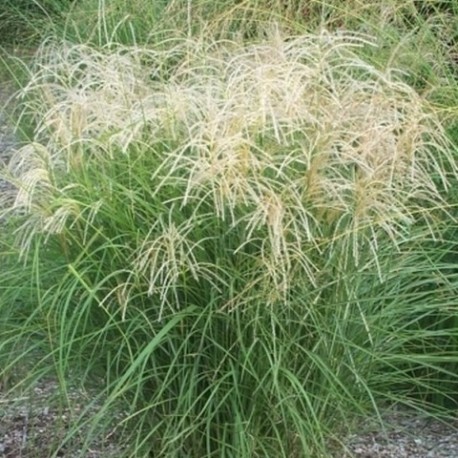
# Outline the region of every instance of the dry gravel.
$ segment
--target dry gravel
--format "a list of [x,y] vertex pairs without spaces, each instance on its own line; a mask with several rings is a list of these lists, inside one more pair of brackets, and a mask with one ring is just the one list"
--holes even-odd
[[[47,378],[42,380],[26,392],[16,396],[11,393],[0,393],[0,458],[46,458],[50,457],[77,458],[120,458],[124,456],[122,449],[117,440],[117,432],[114,428],[95,436],[88,448],[83,448],[89,427],[84,421],[96,414],[100,407],[100,403],[92,403],[98,394],[97,390],[93,388],[89,390],[69,386],[65,403],[59,402],[59,387],[56,379]],[[118,419],[112,417],[113,426]],[[77,420],[81,426],[75,427]],[[88,410],[88,404],[92,404]]]
[[[18,397],[3,390],[0,382],[0,458],[47,458],[53,453],[60,457],[70,458],[81,456],[78,441],[84,443],[84,431],[77,434],[71,446],[59,448],[59,440],[63,438],[82,405],[88,404],[92,394],[80,389],[73,390],[71,394],[71,408],[56,407],[55,396],[58,391],[57,380],[48,379],[42,381],[29,392]],[[385,416],[386,424],[385,431],[381,431],[379,425],[368,420],[358,433],[347,437],[344,441],[348,450],[336,452],[333,458],[458,458],[458,419],[444,424],[434,419],[422,418],[416,413],[392,410]],[[107,436],[101,437],[94,448],[84,453],[84,458],[105,458],[114,457],[123,458],[124,454],[113,436],[110,432]],[[15,145],[15,139],[4,112],[0,111],[0,166],[7,161]],[[4,106],[11,94],[11,87],[0,84],[0,107]],[[11,186],[0,179],[0,193],[11,192]]]
[[367,421],[357,434],[353,434],[345,439],[348,452],[335,455],[335,458],[445,458],[458,458],[458,418],[445,422],[422,416],[417,412],[402,409],[398,410],[392,408],[383,416],[385,423],[385,431],[381,431],[380,424],[376,422]]

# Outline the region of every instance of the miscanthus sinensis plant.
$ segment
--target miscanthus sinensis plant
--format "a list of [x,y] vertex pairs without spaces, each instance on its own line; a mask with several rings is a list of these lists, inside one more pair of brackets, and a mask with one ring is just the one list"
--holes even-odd
[[[381,239],[397,245],[419,219],[434,225],[429,208],[442,205],[441,190],[447,188],[448,174],[456,169],[440,122],[419,94],[397,79],[395,70],[378,71],[357,57],[358,48],[372,45],[368,37],[324,33],[320,36],[300,36],[285,40],[277,34],[264,42],[244,47],[235,43],[179,42],[166,51],[131,48],[102,51],[79,45],[45,45],[40,51],[34,73],[23,94],[33,98],[23,105],[36,124],[35,142],[19,151],[10,167],[20,189],[14,207],[24,209],[28,216],[17,233],[26,252],[35,234],[86,233],[110,198],[119,181],[102,190],[102,184],[79,182],[92,168],[101,171],[112,161],[131,161],[125,172],[123,203],[117,210],[139,220],[132,229],[141,234],[126,252],[126,279],[119,287],[123,295],[143,283],[149,295],[158,295],[160,316],[166,307],[177,310],[184,305],[176,296],[187,277],[218,291],[227,290],[233,279],[225,263],[234,264],[247,283],[220,306],[234,308],[248,300],[254,291],[269,304],[285,301],[297,281],[315,286],[325,261],[338,243],[344,265],[358,265],[362,250],[371,252],[371,262],[377,263],[377,249]],[[75,196],[82,188],[93,197],[83,203]],[[224,256],[208,256],[220,242],[224,247]],[[146,181],[134,183],[139,163]]]
[[[41,47],[22,95],[22,119],[34,126],[34,141],[19,150],[10,163],[8,177],[18,188],[16,200],[6,212],[22,211],[14,232],[19,252],[40,285],[34,319],[43,322],[62,373],[86,355],[92,363],[113,374],[102,419],[112,403],[131,392],[129,422],[138,422],[130,434],[136,451],[155,449],[157,456],[287,456],[307,456],[324,449],[329,426],[348,418],[349,406],[360,411],[364,402],[377,406],[376,397],[399,399],[414,386],[423,397],[438,393],[434,384],[441,376],[454,380],[453,370],[439,365],[452,360],[438,358],[436,339],[443,331],[425,326],[441,302],[449,314],[454,282],[440,280],[433,258],[439,262],[441,253],[426,254],[442,226],[453,217],[447,210],[446,191],[457,175],[454,157],[438,115],[421,95],[404,83],[394,68],[376,69],[359,56],[361,49],[374,46],[370,37],[341,32],[288,37],[274,30],[262,41],[250,44],[200,39],[171,41],[158,49],[114,46],[98,49],[83,45],[47,42]],[[53,263],[53,280],[40,278],[48,260]],[[449,355],[457,349],[452,337],[443,344]],[[428,296],[433,270],[437,295]]]

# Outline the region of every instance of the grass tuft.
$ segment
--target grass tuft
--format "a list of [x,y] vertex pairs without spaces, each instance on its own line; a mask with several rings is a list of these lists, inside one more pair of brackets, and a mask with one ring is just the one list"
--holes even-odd
[[[20,121],[33,125],[33,140],[15,154],[4,174],[18,189],[16,200],[2,213],[10,215],[11,230],[0,248],[9,268],[1,275],[11,286],[0,288],[1,316],[16,317],[12,299],[24,305],[19,336],[12,332],[10,317],[0,322],[10,337],[0,349],[0,357],[10,369],[23,350],[10,352],[26,336],[42,347],[44,368],[51,358],[64,388],[71,371],[102,377],[101,404],[97,414],[79,418],[90,427],[84,449],[89,449],[94,438],[112,427],[113,412],[122,412],[116,425],[130,456],[325,456],[331,438],[344,434],[356,416],[379,412],[385,404],[394,402],[438,414],[457,405],[456,355],[458,350],[456,308],[455,209],[449,198],[457,179],[455,154],[438,107],[422,92],[405,83],[405,74],[389,64],[382,69],[367,57],[378,44],[370,35],[345,30],[284,36],[274,23],[259,40],[211,40],[202,36],[171,39],[156,48],[115,45],[100,47],[47,40],[40,48],[23,91]],[[64,439],[70,442],[77,433],[77,426]]]

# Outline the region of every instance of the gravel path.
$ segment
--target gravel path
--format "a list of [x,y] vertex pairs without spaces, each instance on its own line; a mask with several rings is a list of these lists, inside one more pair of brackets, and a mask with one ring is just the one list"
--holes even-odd
[[359,433],[349,436],[345,441],[350,453],[336,454],[333,458],[458,458],[458,419],[444,423],[434,419],[421,417],[418,413],[405,410],[396,410],[392,409],[384,416],[385,424],[385,431],[380,431],[380,425],[374,422],[367,421]]
[[[385,432],[381,432],[378,424],[367,421],[357,434],[349,436],[344,440],[349,452],[336,452],[333,458],[458,458],[458,419],[447,424],[432,419],[424,418],[410,412],[390,411],[385,418],[387,424]],[[54,409],[51,400],[58,390],[57,381],[47,380],[41,382],[27,393],[15,398],[3,391],[0,382],[0,458],[47,458],[60,436],[65,432],[71,412]],[[0,110],[0,167],[6,163],[16,143],[16,139],[8,123],[4,110]],[[115,445],[101,441],[97,450],[92,450],[85,455],[87,458],[102,457],[124,458],[124,454]],[[0,108],[4,107],[12,93],[11,86],[0,84]],[[75,406],[87,404],[88,400],[88,392],[74,390],[73,395]],[[69,458],[79,455],[78,451],[67,449],[58,452],[58,456]],[[0,193],[11,192],[12,187],[0,178]]]

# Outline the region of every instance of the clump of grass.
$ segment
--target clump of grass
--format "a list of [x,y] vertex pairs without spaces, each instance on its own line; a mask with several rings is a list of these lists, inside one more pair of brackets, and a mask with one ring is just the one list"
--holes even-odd
[[[20,190],[9,212],[22,211],[15,230],[16,244],[26,265],[53,262],[54,285],[36,269],[37,297],[36,326],[45,330],[63,380],[72,366],[97,368],[106,374],[108,400],[93,421],[95,426],[120,399],[129,399],[128,440],[137,456],[154,451],[156,456],[308,456],[325,451],[330,432],[349,422],[347,413],[379,408],[380,399],[416,404],[405,396],[415,389],[426,397],[436,393],[440,373],[451,381],[447,401],[457,384],[451,368],[442,365],[456,354],[456,323],[449,323],[445,359],[436,352],[444,329],[434,319],[437,310],[454,296],[454,278],[438,249],[429,250],[429,239],[439,238],[450,214],[444,195],[457,176],[453,153],[437,113],[420,94],[404,83],[394,67],[381,71],[359,57],[361,47],[375,46],[369,36],[342,32],[284,38],[274,26],[263,41],[246,45],[236,41],[177,40],[155,50],[123,46],[98,49],[83,45],[44,43],[23,93],[23,117],[35,124],[34,141],[20,150],[10,163],[8,176]],[[437,299],[425,277],[447,275]]]
[[[232,232],[245,234],[232,249],[243,257],[244,247],[252,247],[264,274],[257,276],[259,284],[272,280],[277,290],[287,292],[298,276],[316,284],[317,260],[335,241],[348,246],[343,257],[358,265],[361,247],[370,250],[376,263],[378,241],[387,238],[395,245],[421,217],[432,223],[424,207],[442,205],[441,189],[448,186],[447,170],[455,173],[454,160],[439,120],[416,91],[399,81],[394,68],[381,72],[359,59],[355,50],[371,41],[364,36],[344,35],[301,36],[285,41],[275,33],[270,42],[244,47],[231,42],[222,45],[184,41],[163,52],[124,48],[110,54],[83,46],[43,47],[37,69],[24,92],[33,98],[24,108],[35,116],[37,144],[25,147],[12,163],[11,170],[23,184],[15,205],[33,213],[37,231],[60,232],[67,218],[77,217],[80,210],[73,211],[71,201],[59,206],[59,199],[68,183],[59,184],[58,174],[87,168],[92,161],[112,161],[134,149],[142,162],[144,156],[151,156],[149,198],[160,203],[162,210],[157,216],[150,235],[134,257],[135,275],[146,276],[165,262],[176,274],[178,264],[196,277],[210,278],[198,261],[202,242],[191,235],[196,227],[218,218]],[[149,293],[166,279],[162,276],[150,277]],[[216,268],[214,281],[222,287],[226,282],[223,272]],[[170,75],[163,64],[173,59],[179,59]],[[187,211],[190,216],[178,225],[175,216]],[[57,196],[57,206],[49,213],[49,203]],[[102,202],[96,199],[89,205],[102,206]]]

